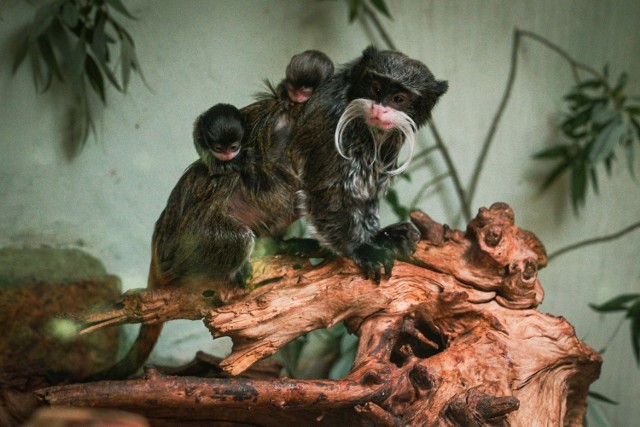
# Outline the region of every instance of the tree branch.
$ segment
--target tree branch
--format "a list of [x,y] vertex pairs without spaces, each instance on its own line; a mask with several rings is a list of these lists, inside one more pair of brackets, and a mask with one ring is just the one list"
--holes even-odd
[[[339,257],[316,265],[286,257],[271,257],[258,261],[250,286],[262,282],[262,286],[222,307],[204,307],[201,297],[172,296],[194,306],[170,312],[192,318],[205,314],[205,323],[215,336],[227,335],[233,340],[233,352],[219,366],[228,373],[236,375],[304,333],[342,321],[360,337],[354,364],[348,377],[338,380],[316,380],[178,377],[161,375],[149,369],[144,379],[75,384],[47,388],[36,393],[46,405],[115,408],[137,412],[164,426],[180,425],[186,420],[239,422],[278,426],[288,423],[324,425],[440,425],[445,418],[450,426],[493,425],[581,425],[588,385],[597,378],[601,362],[599,355],[578,340],[572,327],[564,319],[540,313],[535,309],[542,300],[542,289],[537,278],[537,269],[547,264],[544,249],[535,236],[515,226],[513,212],[506,204],[498,203],[487,209],[481,208],[464,233],[435,222],[424,213],[413,212],[411,216],[423,237],[409,263],[397,261],[392,275],[378,283],[365,279],[353,262]],[[145,300],[151,313],[157,312],[157,297],[147,296],[131,320],[156,321],[146,313]],[[186,296],[195,290],[182,288]]]
[[587,239],[567,246],[557,250],[549,255],[549,260],[571,251],[587,246],[599,243],[602,243],[617,239],[631,232],[640,227],[640,222],[637,222],[629,226],[614,233],[608,235]]

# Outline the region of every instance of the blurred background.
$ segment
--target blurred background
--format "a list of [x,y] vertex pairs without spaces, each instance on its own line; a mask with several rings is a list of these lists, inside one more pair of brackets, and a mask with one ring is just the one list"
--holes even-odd
[[[518,226],[536,233],[550,253],[582,240],[615,233],[640,221],[640,186],[631,171],[640,164],[631,154],[640,141],[640,127],[633,126],[634,107],[619,115],[623,130],[609,129],[619,139],[595,138],[602,151],[587,157],[597,174],[598,194],[590,177],[583,183],[574,163],[542,193],[541,186],[564,157],[552,148],[581,139],[566,123],[573,106],[565,97],[577,83],[596,78],[589,70],[573,68],[562,52],[604,77],[606,63],[611,87],[618,85],[622,72],[629,76],[613,98],[633,104],[640,92],[640,2],[633,0],[509,0],[459,1],[434,0],[396,1],[289,0],[167,1],[131,0],[123,3],[136,20],[115,9],[113,15],[135,43],[136,60],[124,94],[106,78],[103,105],[98,90],[86,90],[95,132],[90,132],[84,145],[69,141],[70,112],[83,102],[55,77],[46,91],[46,75],[36,88],[30,56],[13,72],[36,11],[44,2],[2,1],[0,15],[0,248],[77,248],[101,260],[107,272],[119,276],[124,290],[146,286],[152,228],[179,176],[196,157],[191,138],[193,121],[203,111],[218,101],[243,106],[253,103],[252,95],[264,89],[263,79],[279,82],[292,55],[311,48],[325,51],[338,65],[354,59],[368,44],[389,47],[368,11],[373,13],[397,49],[427,64],[437,78],[449,81],[449,89],[434,110],[434,122],[452,163],[447,164],[440,149],[430,151],[406,179],[399,178],[394,186],[399,203],[383,204],[382,224],[396,222],[398,207],[415,205],[437,221],[464,229],[465,213],[451,176],[443,176],[453,163],[461,186],[468,190],[481,152],[505,92],[511,71],[515,70],[508,100],[495,129],[473,198],[466,198],[472,215],[481,207],[503,200],[514,209]],[[628,426],[640,418],[640,371],[629,330],[635,323],[625,319],[625,310],[604,316],[589,307],[620,295],[640,293],[640,230],[631,231],[616,239],[555,256],[539,276],[547,296],[539,310],[567,318],[580,338],[597,350],[606,349],[601,377],[590,389],[619,403],[614,405],[590,398],[594,425]],[[177,321],[167,324],[151,360],[155,362],[187,362],[198,349],[224,356],[231,346],[226,338],[214,342],[201,322]],[[425,127],[418,138],[423,149],[436,145],[433,132]],[[119,48],[109,60],[123,91]],[[515,29],[532,32],[518,38],[516,69],[512,63]],[[535,34],[563,49],[561,53],[535,38]],[[350,22],[350,6],[364,5]],[[546,161],[532,158],[546,149]],[[136,327],[129,327],[126,341],[131,339]],[[636,341],[640,331],[639,319],[635,322]]]

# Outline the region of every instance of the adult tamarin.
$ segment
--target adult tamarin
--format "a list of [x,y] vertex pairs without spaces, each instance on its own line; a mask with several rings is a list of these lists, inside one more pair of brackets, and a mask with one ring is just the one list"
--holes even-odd
[[378,50],[371,46],[364,50],[360,58],[348,64],[318,87],[307,103],[294,129],[290,149],[292,159],[301,179],[305,214],[321,244],[339,254],[350,258],[363,269],[365,275],[379,281],[381,277],[381,266],[389,275],[395,258],[412,254],[420,234],[411,223],[399,223],[381,229],[379,225],[379,200],[386,190],[392,177],[405,169],[411,157],[402,166],[398,166],[398,155],[406,140],[412,153],[415,131],[427,122],[438,99],[448,88],[447,82],[436,80],[426,65],[399,52]]

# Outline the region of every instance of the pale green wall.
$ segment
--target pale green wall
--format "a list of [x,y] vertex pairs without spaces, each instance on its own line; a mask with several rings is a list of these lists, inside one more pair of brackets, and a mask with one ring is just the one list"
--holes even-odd
[[[140,19],[127,24],[137,44],[140,59],[152,92],[134,77],[128,96],[109,91],[108,106],[98,124],[98,139],[91,139],[81,156],[69,164],[60,146],[64,104],[51,94],[36,94],[27,65],[11,78],[10,69],[16,47],[15,31],[30,19],[33,8],[26,2],[4,2],[0,15],[0,245],[51,245],[83,248],[101,259],[109,271],[122,277],[125,289],[145,286],[152,227],[178,177],[195,156],[190,137],[193,118],[217,101],[246,106],[265,78],[280,80],[290,56],[309,47],[324,50],[339,64],[354,58],[371,41],[361,25],[347,25],[347,9],[342,1],[182,1],[135,0],[127,3]],[[449,80],[450,88],[434,112],[435,119],[465,182],[501,96],[507,76],[513,27],[535,31],[564,47],[579,60],[598,67],[608,62],[614,75],[624,70],[630,72],[632,92],[640,93],[640,2],[635,0],[390,1],[394,20],[385,24],[399,48],[427,63],[437,77]],[[541,197],[537,192],[542,170],[529,156],[559,135],[549,126],[558,122],[562,96],[572,82],[567,64],[541,45],[525,39],[511,101],[499,130],[472,210],[504,200],[514,208],[519,226],[535,231],[550,251],[584,238],[614,231],[640,219],[639,187],[623,168],[601,184],[601,196],[589,195],[583,215],[574,219],[561,184]],[[639,291],[638,232],[613,243],[593,247],[561,257],[540,274],[547,298],[541,310],[566,317],[576,328],[578,335],[597,349],[605,343],[617,320],[599,317],[586,306],[591,302],[601,302],[619,293]],[[635,366],[626,326],[612,343],[605,357],[602,376],[593,389],[621,402],[619,407],[603,406],[613,426],[625,426],[640,418],[640,370]],[[154,359],[171,356],[189,358],[197,348],[212,350],[210,335],[199,322],[182,322],[168,326]],[[439,221],[451,222],[458,205],[451,195],[431,198],[422,208]],[[443,168],[436,160],[434,169],[414,178],[414,184]]]

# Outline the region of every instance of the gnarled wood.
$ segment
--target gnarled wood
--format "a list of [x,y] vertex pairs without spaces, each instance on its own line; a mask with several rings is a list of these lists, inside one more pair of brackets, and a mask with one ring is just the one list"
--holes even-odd
[[[535,309],[544,296],[536,272],[548,262],[542,245],[532,234],[515,227],[513,213],[507,205],[499,203],[480,211],[465,232],[452,230],[417,212],[411,216],[424,236],[414,256],[407,262],[396,262],[392,276],[377,284],[364,278],[350,260],[328,260],[315,267],[303,260],[275,257],[257,261],[253,284],[263,284],[246,295],[236,295],[217,308],[202,292],[198,298],[176,289],[167,303],[180,305],[180,310],[166,310],[153,320],[168,320],[176,313],[189,318],[202,317],[214,336],[230,336],[234,343],[233,352],[220,365],[229,374],[237,375],[303,333],[342,321],[361,337],[351,373],[342,380],[244,379],[213,379],[152,375],[136,380],[82,384],[49,388],[38,392],[42,400],[51,405],[97,406],[132,410],[162,423],[190,420],[221,420],[279,426],[288,421],[306,425],[410,425],[471,426],[494,425],[581,425],[588,387],[599,375],[601,357],[576,338],[573,328],[562,318],[543,314]],[[148,319],[144,302],[132,318],[120,314],[117,321]],[[164,290],[145,292],[155,301]],[[157,306],[148,309],[157,314]],[[111,323],[108,315],[101,320]]]

